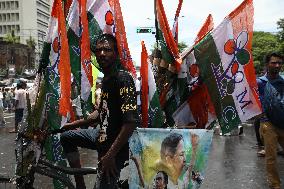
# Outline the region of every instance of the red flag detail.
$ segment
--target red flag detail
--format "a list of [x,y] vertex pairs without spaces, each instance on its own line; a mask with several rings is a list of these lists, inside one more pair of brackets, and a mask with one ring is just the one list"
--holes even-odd
[[175,64],[177,72],[178,70],[179,72],[181,65],[182,61],[179,56],[178,46],[177,45],[175,41],[169,26],[164,9],[162,2],[162,0],[156,0],[156,6],[157,18],[160,25],[160,28],[162,32],[166,43],[170,53],[171,53],[175,60],[174,64]]
[[83,68],[90,84],[90,86],[92,86],[93,80],[92,75],[91,58],[90,45],[89,32],[88,27],[88,23],[86,7],[86,1],[88,0],[80,0],[80,4],[81,18],[80,16],[81,24],[82,28],[83,28],[81,36],[81,45],[80,43],[81,49],[81,65]]
[[65,18],[66,18],[69,12],[69,9],[72,3],[72,0],[65,0],[64,3],[64,12]]
[[205,22],[199,31],[196,38],[194,42],[196,43],[194,44],[196,44],[202,40],[206,35],[209,32],[214,28],[213,18],[211,14],[209,14]]
[[58,35],[60,39],[60,54],[58,67],[60,78],[60,90],[61,88],[59,103],[59,111],[60,115],[67,117],[67,113],[71,113],[72,109],[70,98],[71,98],[71,72],[70,61],[69,48],[66,30],[65,19],[63,12],[63,9],[61,0],[54,0],[54,2],[52,12],[52,16],[57,18],[58,20]]
[[148,77],[148,55],[147,50],[145,46],[144,41],[141,42],[142,47],[141,58],[141,67],[140,72],[142,84],[141,87],[141,100],[142,108],[141,106],[142,112],[142,126],[143,128],[147,128],[148,126],[148,100],[149,96]]
[[109,4],[113,7],[115,17],[114,17],[116,25],[116,29],[115,34],[117,41],[119,54],[120,56],[120,60],[122,64],[132,75],[132,76],[136,78],[136,71],[134,66],[132,60],[128,46],[125,29],[123,18],[120,5],[119,0],[109,0]]

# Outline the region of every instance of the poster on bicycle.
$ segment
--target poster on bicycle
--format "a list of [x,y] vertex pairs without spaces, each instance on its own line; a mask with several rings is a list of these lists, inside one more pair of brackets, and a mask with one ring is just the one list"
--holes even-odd
[[212,140],[213,131],[201,129],[190,130],[192,129],[158,129],[138,129],[133,135],[130,140],[130,158],[129,163],[131,176],[129,179],[129,188],[143,188],[147,189],[164,188],[195,189],[198,188],[202,185],[204,178],[204,174]]

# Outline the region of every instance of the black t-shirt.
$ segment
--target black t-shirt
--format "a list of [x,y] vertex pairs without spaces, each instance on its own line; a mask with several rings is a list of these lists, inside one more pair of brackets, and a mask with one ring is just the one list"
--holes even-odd
[[[131,75],[125,71],[121,70],[106,80],[104,78],[102,82],[102,87],[100,107],[100,111],[99,115],[100,121],[99,128],[100,126],[100,134],[97,141],[99,156],[102,157],[109,149],[115,140],[119,133],[124,123],[135,123],[138,127],[139,122],[139,118],[137,110],[136,91],[134,81]],[[126,160],[128,159],[128,155],[129,147],[128,142],[120,151],[117,155],[118,158]]]

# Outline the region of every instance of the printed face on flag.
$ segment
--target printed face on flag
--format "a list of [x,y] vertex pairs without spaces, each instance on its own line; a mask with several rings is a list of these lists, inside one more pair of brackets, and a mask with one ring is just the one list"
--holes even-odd
[[[191,175],[193,171],[203,176],[213,132],[196,129],[194,130],[184,129],[153,129],[138,129],[133,135],[130,140],[130,160],[135,160],[129,162],[131,173],[136,174],[131,177],[129,182],[130,184],[130,188],[140,188],[141,181],[139,175],[141,175],[145,186],[142,188],[158,188],[166,183],[168,188],[187,188],[190,186],[195,186],[191,188],[198,188],[201,183],[197,183]],[[162,182],[162,178],[168,182]]]
[[103,70],[107,70],[111,68],[111,67],[114,63],[116,59],[117,55],[114,49],[114,43],[110,41],[106,40],[101,40],[103,41],[98,41],[96,45],[95,51],[95,55],[98,62],[98,63]]

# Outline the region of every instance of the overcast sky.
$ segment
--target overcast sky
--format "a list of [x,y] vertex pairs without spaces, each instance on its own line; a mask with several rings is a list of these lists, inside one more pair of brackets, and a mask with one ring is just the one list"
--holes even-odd
[[[186,43],[190,46],[200,28],[208,15],[211,13],[213,17],[215,27],[219,25],[224,18],[240,4],[243,0],[184,0],[182,8],[180,13],[180,17],[183,16],[179,21],[179,41],[182,41]],[[120,0],[125,24],[129,47],[132,57],[136,64],[140,65],[141,40],[145,40],[148,52],[155,41],[154,34],[136,34],[136,27],[154,27],[154,13],[153,6],[154,0]],[[276,23],[280,18],[284,18],[284,0],[254,0],[254,31],[260,31],[277,32],[277,27]],[[178,0],[163,0],[163,2],[170,26],[172,26],[175,13],[178,4]]]

